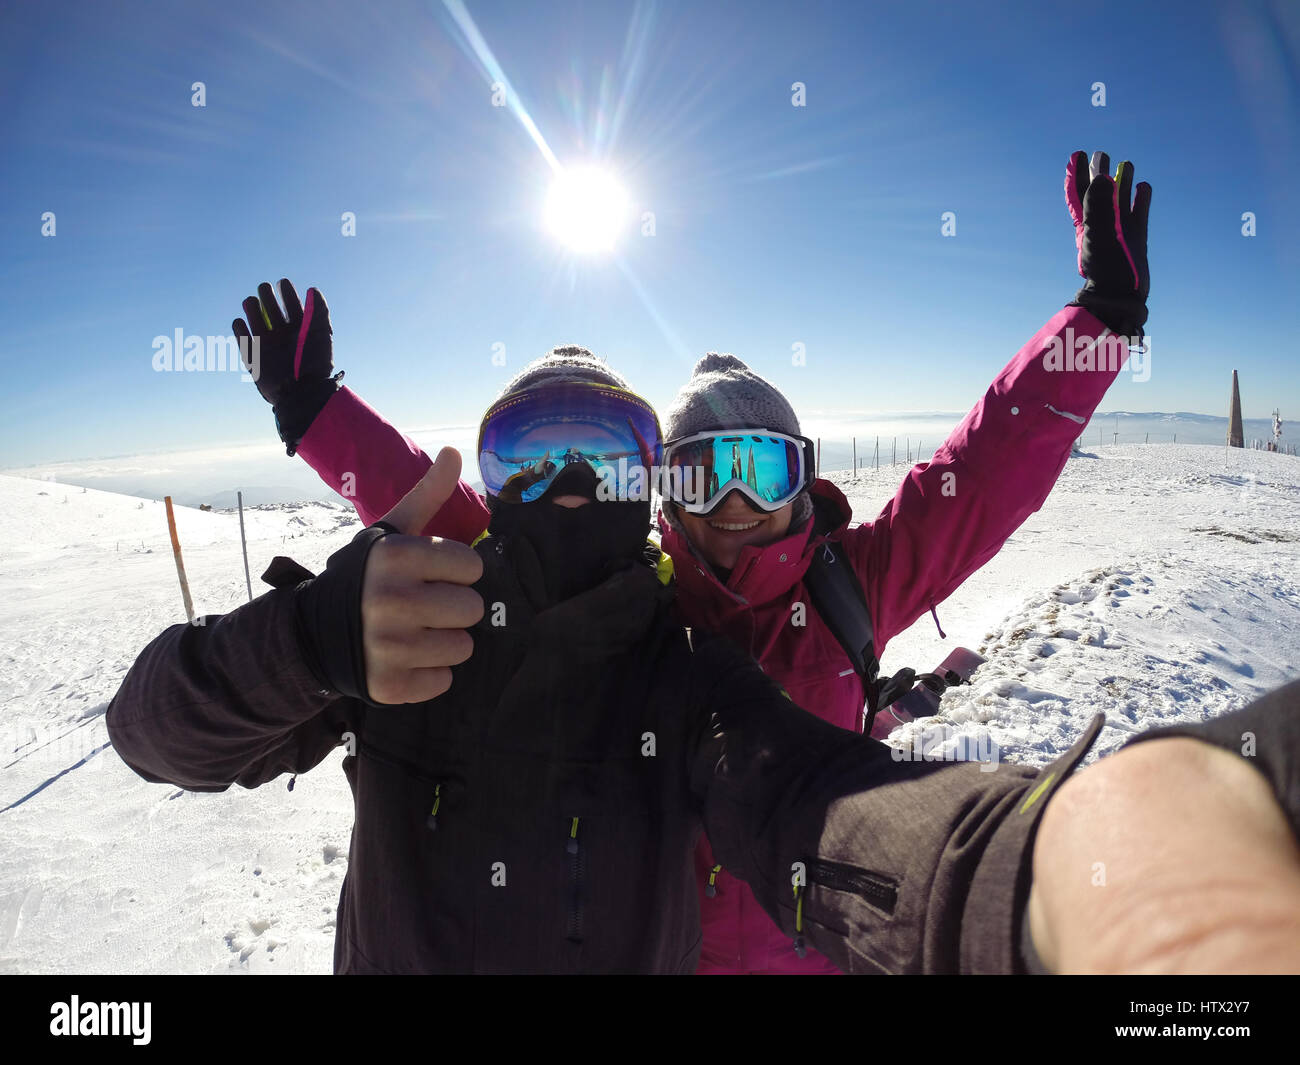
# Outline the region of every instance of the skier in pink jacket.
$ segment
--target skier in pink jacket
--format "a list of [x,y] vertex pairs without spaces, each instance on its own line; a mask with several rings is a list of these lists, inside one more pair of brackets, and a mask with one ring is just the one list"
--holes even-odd
[[[1150,185],[1132,186],[1133,166],[1122,162],[1112,180],[1106,154],[1075,152],[1067,165],[1065,187],[1084,287],[1018,351],[929,462],[912,467],[890,503],[871,521],[850,529],[851,507],[836,486],[816,477],[791,442],[789,480],[779,491],[744,491],[745,475],[704,487],[705,499],[666,501],[659,517],[663,549],[673,560],[683,621],[723,635],[750,653],[798,704],[846,730],[863,728],[864,682],[824,619],[812,608],[805,577],[816,552],[828,542],[838,544],[861,584],[874,628],[874,652],[944,600],[992,556],[1050,493],[1079,435],[1128,356],[1128,340],[1142,337],[1149,283],[1146,251]],[[280,436],[371,524],[392,508],[432,464],[429,457],[334,376],[328,310],[317,289],[308,290],[305,309],[288,280],[283,280],[284,315],[267,283],[243,307],[261,340],[259,390],[274,407]],[[733,356],[712,353],[702,358],[665,417],[666,453],[729,431],[799,442],[799,422],[785,397]],[[830,973],[837,970],[813,950],[801,958],[742,882],[728,877],[701,840],[696,857],[704,941],[698,973]],[[490,514],[479,496],[463,481],[423,533],[470,543],[486,528]],[[582,348],[552,351],[548,363],[569,361],[588,372],[603,365]],[[246,338],[249,328],[236,320],[235,334]]]

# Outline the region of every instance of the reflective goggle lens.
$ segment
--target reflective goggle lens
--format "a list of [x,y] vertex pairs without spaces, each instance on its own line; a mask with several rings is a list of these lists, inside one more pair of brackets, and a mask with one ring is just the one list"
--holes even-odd
[[796,496],[807,484],[809,471],[807,456],[808,441],[762,430],[730,431],[701,434],[668,443],[665,452],[665,470],[662,489],[665,496],[692,513],[707,513],[731,490],[739,490],[765,511],[778,510]]
[[633,498],[638,490],[648,500],[651,469],[661,463],[662,443],[657,417],[648,403],[632,393],[609,386],[574,382],[541,386],[500,400],[486,413],[479,433],[479,467],[486,491],[506,502],[532,502],[544,494],[557,475],[568,465],[585,462],[595,470],[605,488],[617,499]]

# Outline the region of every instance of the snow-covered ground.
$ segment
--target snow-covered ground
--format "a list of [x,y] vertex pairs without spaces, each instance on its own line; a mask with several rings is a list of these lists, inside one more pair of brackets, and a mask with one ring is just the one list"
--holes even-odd
[[[161,502],[0,475],[0,599],[0,972],[330,972],[337,895],[347,863],[352,804],[337,753],[288,791],[285,777],[256,790],[197,795],[138,779],[107,746],[104,710],[137,653],[164,628],[185,620]],[[927,615],[889,645],[884,668],[931,668],[957,643],[988,656],[971,685],[947,693],[938,723],[953,746],[995,751],[1003,759],[1041,765],[1065,749],[1095,711],[1108,717],[1098,751],[1112,751],[1131,733],[1154,724],[1218,715],[1300,674],[1300,458],[1202,445],[1090,447],[1069,463],[1052,497],[991,562],[938,609],[946,642]],[[275,554],[288,554],[314,570],[357,529],[355,518],[338,504],[304,502],[245,511],[253,582]],[[178,529],[197,612],[223,613],[247,600],[236,515],[176,508]],[[902,466],[835,476],[861,518],[878,512],[904,473]],[[910,747],[914,725],[894,734]]]

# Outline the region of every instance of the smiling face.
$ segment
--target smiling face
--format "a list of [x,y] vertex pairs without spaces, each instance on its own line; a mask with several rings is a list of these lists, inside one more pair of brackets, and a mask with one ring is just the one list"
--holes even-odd
[[711,566],[727,570],[734,568],[742,549],[748,545],[762,546],[773,542],[787,535],[793,515],[793,502],[772,513],[761,512],[751,507],[741,493],[732,490],[714,512],[704,516],[692,515],[677,507],[676,515],[691,543]]

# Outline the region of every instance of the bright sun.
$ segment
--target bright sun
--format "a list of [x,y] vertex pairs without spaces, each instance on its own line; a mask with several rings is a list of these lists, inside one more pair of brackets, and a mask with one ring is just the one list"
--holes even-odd
[[607,252],[612,249],[627,219],[629,204],[627,194],[610,173],[595,167],[562,169],[556,176],[546,200],[544,219],[547,230],[573,251],[581,253]]

